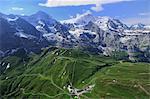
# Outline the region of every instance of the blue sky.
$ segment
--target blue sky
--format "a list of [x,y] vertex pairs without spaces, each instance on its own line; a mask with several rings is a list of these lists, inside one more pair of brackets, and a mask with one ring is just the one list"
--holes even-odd
[[[81,14],[86,12],[87,11],[91,11],[93,15],[98,16],[109,16],[115,18],[117,18],[123,21],[127,24],[135,24],[141,22],[141,23],[150,24],[150,0],[92,0],[70,0],[69,4],[67,1],[69,0],[66,0],[23,0],[0,0],[0,12],[7,14],[11,14],[28,15],[32,14],[40,10],[46,12],[54,18],[58,20],[62,20],[70,18],[71,16],[75,16],[77,14]],[[60,1],[60,3],[58,2],[56,1]]]

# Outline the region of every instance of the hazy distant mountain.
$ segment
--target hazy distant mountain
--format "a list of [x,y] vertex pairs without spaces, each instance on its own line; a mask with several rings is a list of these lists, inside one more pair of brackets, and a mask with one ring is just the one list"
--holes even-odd
[[130,29],[133,30],[139,30],[137,29],[142,30],[150,30],[150,25],[145,25],[141,23],[137,24],[135,24],[130,26]]

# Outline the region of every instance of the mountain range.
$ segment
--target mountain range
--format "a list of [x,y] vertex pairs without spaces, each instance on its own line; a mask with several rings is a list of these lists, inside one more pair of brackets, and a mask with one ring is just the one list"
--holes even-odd
[[0,56],[3,57],[11,54],[22,48],[28,53],[39,53],[43,47],[44,48],[50,46],[62,47],[67,48],[79,48],[86,51],[97,54],[102,54],[108,56],[115,56],[119,55],[121,60],[122,59],[127,59],[134,62],[139,61],[143,61],[150,62],[150,25],[138,24],[128,26],[120,21],[121,20],[110,18],[111,17],[92,16],[94,15],[88,13],[82,14],[74,18],[68,19],[69,20],[58,21],[50,16],[44,12],[40,11],[38,11],[38,12],[34,14],[29,16],[25,16],[13,15],[14,14],[7,15],[0,13]]
[[0,99],[149,99],[150,95],[149,67],[150,57],[150,25],[138,24],[128,26],[119,20],[108,17],[94,16],[89,13],[82,14],[68,20],[58,21],[44,12],[40,11],[30,16],[21,16],[12,14],[8,15],[0,13]]

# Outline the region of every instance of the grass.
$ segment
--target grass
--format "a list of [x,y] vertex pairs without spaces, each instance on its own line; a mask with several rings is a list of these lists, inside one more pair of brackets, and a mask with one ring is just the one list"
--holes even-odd
[[30,55],[24,63],[22,58],[15,56],[8,57],[2,60],[3,62],[10,63],[11,67],[1,74],[0,89],[1,90],[0,95],[1,98],[14,98],[18,99],[22,98],[33,99],[31,98],[50,99],[70,99],[70,95],[68,91],[64,86],[66,86],[71,82],[75,88],[83,88],[94,83],[95,85],[94,89],[89,93],[83,94],[80,99],[87,99],[85,98],[94,99],[98,99],[102,98],[109,99],[149,99],[150,95],[150,75],[149,71],[150,64],[146,63],[139,63],[121,62],[111,58],[100,55],[92,55],[88,53],[83,52],[76,49],[67,49],[47,48],[39,55]]

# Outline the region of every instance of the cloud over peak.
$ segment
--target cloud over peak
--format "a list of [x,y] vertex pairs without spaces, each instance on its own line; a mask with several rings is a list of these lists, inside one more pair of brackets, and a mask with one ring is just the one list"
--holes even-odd
[[127,1],[134,1],[132,0],[47,0],[47,2],[45,3],[39,3],[40,6],[51,7],[56,7],[71,6],[75,6],[90,5],[96,5],[92,7],[91,6],[91,10],[98,11],[104,10],[103,9],[102,5],[107,4],[120,2]]
[[20,11],[24,10],[24,8],[18,7],[13,7],[10,9]]

